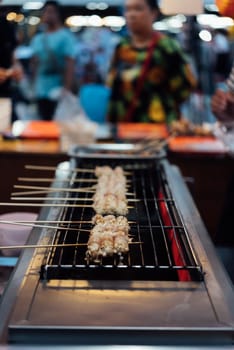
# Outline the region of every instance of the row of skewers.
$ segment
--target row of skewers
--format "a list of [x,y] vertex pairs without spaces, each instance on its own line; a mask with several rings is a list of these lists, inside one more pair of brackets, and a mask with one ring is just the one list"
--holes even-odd
[[[95,175],[98,179],[96,187],[96,191],[93,197],[93,207],[97,215],[93,218],[94,226],[91,231],[88,243],[87,256],[96,261],[98,261],[99,257],[111,256],[115,253],[120,255],[124,253],[128,252],[130,239],[129,236],[129,226],[126,217],[128,210],[128,203],[126,195],[127,189],[127,180],[123,170],[120,166],[113,169],[108,166],[95,168]],[[105,215],[107,214],[113,214],[111,215]]]
[[[27,203],[21,202],[16,205],[44,206],[64,206],[64,203],[54,203],[56,199],[59,201],[64,200],[68,201],[70,197],[25,197],[25,195],[44,194],[50,194],[54,195],[57,192],[73,192],[75,191],[83,193],[91,192],[94,196],[83,198],[78,197],[75,199],[90,200],[93,202],[89,206],[93,208],[96,214],[91,220],[93,226],[89,233],[86,255],[88,259],[96,262],[100,262],[100,258],[117,254],[121,256],[129,251],[129,244],[132,244],[132,240],[129,234],[130,227],[126,216],[129,208],[128,201],[135,201],[135,199],[127,199],[127,173],[120,167],[112,168],[108,166],[98,166],[94,170],[88,169],[76,169],[76,171],[93,171],[96,179],[86,179],[91,182],[94,181],[96,183],[90,187],[70,188],[52,188],[44,186],[24,186],[16,185],[15,188],[27,189],[27,191],[21,192],[13,192],[11,198],[14,200],[37,200],[44,199],[53,201],[53,203]],[[49,225],[43,225],[47,222],[43,222],[42,227],[71,230],[75,228],[55,225],[48,221]],[[30,225],[33,227],[40,227],[38,220],[37,223],[21,222],[4,222],[9,223],[23,225]],[[30,169],[51,170],[46,167],[26,166]],[[76,203],[69,203],[65,206],[80,206]],[[41,178],[37,178],[38,181],[46,181],[51,179]],[[25,181],[31,181],[31,178],[19,178]],[[0,203],[3,205],[15,205],[14,203]],[[34,247],[47,247],[43,245],[38,245]],[[64,243],[57,246],[65,247]],[[85,244],[72,244],[76,246]],[[78,228],[81,231],[89,231]],[[2,249],[11,247],[0,247]],[[70,199],[74,201],[74,197]],[[79,205],[84,207],[84,204]]]

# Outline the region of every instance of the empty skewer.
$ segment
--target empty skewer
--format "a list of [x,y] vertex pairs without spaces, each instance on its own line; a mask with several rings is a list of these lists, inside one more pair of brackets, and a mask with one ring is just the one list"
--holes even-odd
[[89,232],[91,231],[87,229],[66,227],[60,226],[47,225],[43,225],[32,223],[27,223],[15,221],[1,220],[0,219],[0,224],[15,225],[22,226],[26,226],[34,228],[43,228],[56,229],[70,231],[70,230],[74,231],[75,230],[83,232]]
[[92,187],[74,188],[66,188],[52,187],[54,188],[39,186],[34,186],[18,185],[14,185],[14,188],[23,189],[41,190],[47,190],[53,192],[63,191],[70,192],[90,192],[95,191],[95,187],[91,186]]
[[75,243],[71,244],[48,244],[28,245],[24,245],[6,246],[0,246],[0,249],[3,250],[16,249],[33,248],[55,248],[59,247],[63,248],[66,247],[87,246],[87,243]]
[[[24,245],[0,246],[0,250],[21,249],[28,248],[34,248],[38,249],[39,248],[61,248],[72,247],[87,246],[87,243],[66,243],[64,244],[34,244],[30,245],[28,244]],[[133,245],[138,244],[143,244],[143,242],[130,242],[129,244]]]
[[[11,196],[22,196],[43,194],[50,194],[54,192],[53,190],[49,191],[51,190],[37,190],[33,191],[24,191],[20,192],[22,191],[13,192],[12,191]],[[55,192],[57,192],[56,190]]]

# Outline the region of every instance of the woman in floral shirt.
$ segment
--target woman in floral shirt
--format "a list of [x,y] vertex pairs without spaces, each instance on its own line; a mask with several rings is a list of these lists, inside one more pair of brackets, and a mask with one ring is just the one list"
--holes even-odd
[[116,48],[109,73],[107,82],[111,89],[111,96],[108,114],[109,121],[114,122],[163,122],[170,123],[171,121],[179,118],[179,107],[181,103],[185,101],[195,86],[196,82],[184,53],[180,47],[178,42],[168,36],[160,34],[154,31],[153,24],[159,13],[158,5],[155,0],[126,0],[125,7],[125,16],[128,29],[130,35],[122,39]]

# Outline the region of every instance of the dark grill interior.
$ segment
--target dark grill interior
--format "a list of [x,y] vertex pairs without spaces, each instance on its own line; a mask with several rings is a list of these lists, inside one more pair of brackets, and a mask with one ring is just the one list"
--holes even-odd
[[[132,174],[127,176],[129,183],[128,193],[133,193],[127,198],[134,198],[140,200],[136,202],[128,202],[131,207],[127,217],[130,224],[130,233],[133,239],[130,245],[129,253],[121,257],[118,256],[103,258],[99,264],[89,261],[86,257],[86,249],[89,233],[80,230],[89,230],[93,227],[90,221],[95,214],[93,207],[78,207],[72,208],[64,207],[61,220],[81,220],[80,224],[70,224],[68,228],[75,230],[57,230],[53,239],[53,244],[63,244],[78,243],[76,247],[53,247],[41,268],[41,278],[46,280],[55,279],[79,279],[144,280],[199,281],[203,279],[202,269],[194,251],[175,202],[172,197],[164,171],[160,161],[142,161],[138,163],[134,161],[100,160],[89,160],[76,160],[76,167],[94,169],[96,165],[108,165],[113,167],[120,164]],[[74,193],[68,195],[73,200],[68,203],[77,203],[90,206],[93,202],[87,199],[93,197],[93,193]],[[80,172],[75,176],[86,181],[70,184],[73,189],[93,186],[86,180],[96,178],[92,172]],[[77,201],[78,196],[87,200]]]

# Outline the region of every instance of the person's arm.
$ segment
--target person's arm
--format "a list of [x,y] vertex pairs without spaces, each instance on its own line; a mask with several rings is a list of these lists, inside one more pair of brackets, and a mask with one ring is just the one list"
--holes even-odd
[[8,78],[7,73],[7,69],[4,68],[0,68],[0,84],[3,84]]
[[7,71],[8,76],[16,81],[20,81],[23,77],[24,72],[21,64],[14,54],[13,59],[12,66]]
[[66,57],[65,62],[64,79],[64,89],[71,91],[72,91],[74,84],[74,79],[75,63],[75,59],[71,57]]
[[34,85],[38,72],[39,65],[40,49],[41,45],[40,40],[41,42],[41,36],[40,34],[36,34],[32,39],[30,43],[30,48],[32,52],[32,55],[29,62],[29,68],[30,72],[29,76],[30,82],[33,86]]
[[217,118],[219,120],[224,122],[227,121],[234,121],[234,94],[228,91],[223,91],[218,89],[214,94],[212,97],[211,102],[211,109],[214,114]]
[[14,57],[13,60],[12,64],[10,68],[0,68],[0,84],[4,83],[5,81],[9,79],[13,79],[17,81],[19,81],[22,79],[23,75],[23,70],[22,66],[18,60]]
[[63,87],[65,90],[72,91],[74,87],[75,83],[75,65],[76,49],[75,51],[76,43],[76,39],[74,35],[67,29],[66,30],[65,35],[63,39],[64,41],[63,49],[63,53],[65,60],[65,64],[63,72]]

